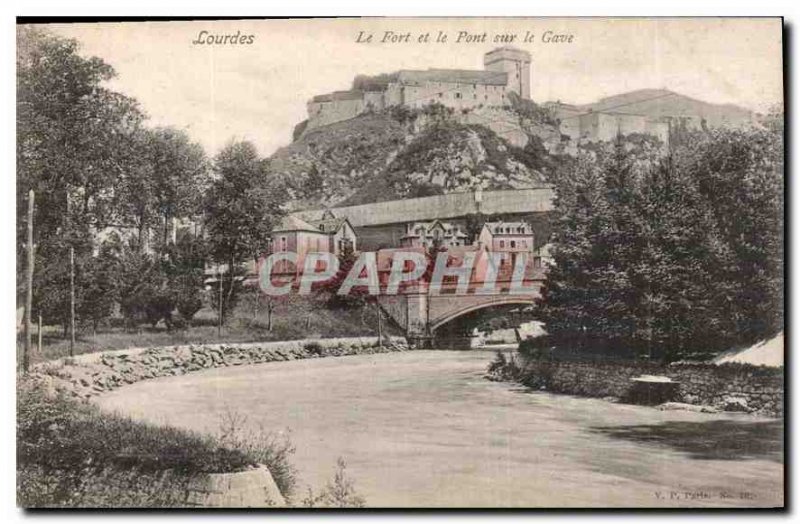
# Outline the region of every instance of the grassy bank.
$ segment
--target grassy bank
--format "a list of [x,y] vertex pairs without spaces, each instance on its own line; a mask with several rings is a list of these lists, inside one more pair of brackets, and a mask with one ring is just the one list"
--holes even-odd
[[[251,303],[242,303],[223,327],[222,332],[218,332],[216,311],[206,307],[196,314],[191,326],[181,329],[168,330],[162,323],[155,326],[142,326],[134,331],[123,327],[103,326],[95,332],[89,329],[78,330],[74,354],[88,353],[107,350],[192,344],[202,344],[291,340],[304,338],[370,336],[377,336],[377,318],[374,308],[356,309],[328,309],[324,304],[307,297],[292,296],[281,300],[273,310],[271,330],[267,311],[262,303],[257,312]],[[32,358],[34,362],[59,358],[69,354],[69,341],[60,327],[46,325],[43,331],[43,347],[41,352],[36,351]],[[391,331],[390,322],[383,322],[384,334],[400,334]],[[18,356],[22,345],[18,344]]]
[[295,484],[295,472],[288,460],[293,450],[290,444],[266,432],[242,433],[240,422],[234,416],[224,421],[217,436],[208,436],[166,426],[156,426],[100,411],[96,406],[49,393],[40,382],[23,378],[18,381],[17,410],[17,504],[24,507],[178,507],[183,505],[188,483],[200,474],[242,471],[257,463],[266,465],[284,496],[291,497]]

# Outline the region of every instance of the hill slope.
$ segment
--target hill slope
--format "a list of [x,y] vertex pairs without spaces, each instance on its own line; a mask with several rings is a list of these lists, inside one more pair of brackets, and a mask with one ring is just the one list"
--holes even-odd
[[[525,143],[525,147],[517,147],[491,129],[494,121],[466,112],[457,114],[441,106],[430,106],[420,110],[397,108],[375,113],[364,114],[352,119],[301,133],[295,142],[277,151],[270,159],[270,174],[281,178],[286,186],[294,209],[366,203],[476,189],[506,189],[537,186],[543,184],[556,161],[542,145],[543,125],[537,125],[535,134],[512,109],[504,109],[504,129],[508,127],[508,121],[521,123],[515,128],[517,144]],[[545,132],[556,133],[548,128]]]

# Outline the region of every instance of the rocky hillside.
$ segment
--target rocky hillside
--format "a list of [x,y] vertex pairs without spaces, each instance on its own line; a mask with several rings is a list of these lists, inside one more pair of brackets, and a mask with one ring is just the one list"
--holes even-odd
[[546,183],[548,174],[558,160],[549,151],[559,144],[560,136],[554,125],[540,121],[528,111],[508,107],[456,112],[440,106],[430,106],[420,110],[397,108],[362,115],[357,118],[304,132],[302,124],[298,126],[296,139],[292,144],[277,151],[270,160],[270,172],[285,181],[293,208],[348,205],[461,191],[480,187],[487,190],[529,187]]

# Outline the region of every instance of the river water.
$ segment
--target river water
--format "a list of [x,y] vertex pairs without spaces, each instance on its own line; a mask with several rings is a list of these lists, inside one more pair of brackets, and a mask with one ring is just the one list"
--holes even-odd
[[182,376],[147,380],[104,395],[96,400],[104,409],[115,410],[141,419],[215,433],[226,412],[246,416],[245,425],[287,433],[296,447],[293,462],[300,472],[299,499],[311,485],[316,491],[332,478],[338,457],[345,458],[348,476],[370,507],[496,507],[777,506],[782,504],[782,428],[779,422],[747,416],[671,411],[537,392],[484,380],[483,373],[494,354],[482,351],[416,351],[400,353],[303,360],[206,370]]

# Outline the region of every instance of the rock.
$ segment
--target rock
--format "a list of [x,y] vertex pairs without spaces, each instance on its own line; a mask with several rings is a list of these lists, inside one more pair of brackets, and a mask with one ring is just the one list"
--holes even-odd
[[717,413],[719,410],[711,406],[699,405],[677,402],[667,402],[658,406],[658,410],[665,411],[678,410],[695,412],[706,413]]
[[744,397],[734,396],[725,396],[722,400],[718,406],[720,410],[731,412],[749,412],[750,408],[748,405],[747,401]]

